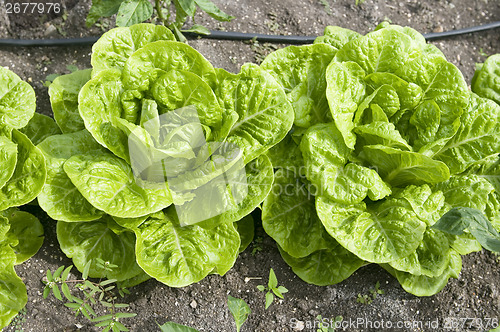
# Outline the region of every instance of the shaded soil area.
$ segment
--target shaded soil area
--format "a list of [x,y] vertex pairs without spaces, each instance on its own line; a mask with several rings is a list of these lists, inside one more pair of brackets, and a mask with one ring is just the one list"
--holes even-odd
[[[274,243],[257,224],[256,241],[239,257],[233,269],[224,276],[210,276],[198,284],[179,289],[170,288],[152,279],[131,289],[131,293],[124,300],[137,315],[125,322],[131,331],[159,331],[156,324],[173,321],[191,326],[201,331],[235,331],[235,326],[226,304],[227,294],[246,300],[253,312],[241,331],[317,331],[312,326],[318,314],[327,319],[341,315],[348,331],[371,331],[382,330],[381,322],[403,323],[402,327],[391,329],[401,331],[485,331],[479,323],[487,324],[489,319],[500,319],[500,259],[488,252],[475,253],[463,258],[463,268],[458,280],[452,279],[443,291],[432,297],[418,298],[403,291],[396,280],[376,265],[365,266],[341,284],[327,287],[312,286],[301,281],[282,260]],[[326,25],[337,25],[366,33],[383,20],[389,20],[396,24],[411,26],[423,33],[461,28],[500,20],[500,2],[491,0],[472,1],[458,0],[436,1],[432,0],[400,1],[367,0],[358,6],[354,0],[239,0],[229,1],[215,0],[217,4],[236,19],[229,23],[219,23],[202,14],[197,14],[196,21],[212,29],[290,35],[320,35]],[[55,233],[55,223],[36,207],[28,207],[44,224],[46,235],[45,244],[37,255],[16,269],[27,285],[29,298],[25,313],[17,319],[18,329],[35,332],[50,331],[98,331],[87,320],[73,317],[71,311],[52,297],[46,300],[42,298],[43,285],[41,281],[47,269],[55,270],[60,265],[70,265],[71,261],[60,251]],[[0,65],[7,67],[32,84],[37,94],[37,112],[51,115],[47,89],[43,84],[49,74],[69,72],[68,65],[74,65],[81,69],[89,67],[91,51],[89,47],[0,48]],[[65,38],[97,35],[114,26],[112,18],[102,21],[100,27],[86,28],[84,20],[90,6],[90,1],[78,0],[62,1],[60,14],[42,15],[6,14],[5,3],[0,0],[0,38]],[[476,63],[483,62],[489,54],[500,53],[500,30],[471,34],[434,42],[463,73],[469,83]],[[188,42],[216,66],[235,72],[246,62],[258,62],[270,51],[287,45],[253,44],[240,42],[205,40],[201,39]],[[270,267],[275,270],[280,284],[289,289],[285,299],[272,305],[268,310],[264,309],[264,294],[257,290],[256,285],[266,283]],[[378,281],[385,294],[378,296],[370,305],[356,302],[358,294],[368,295]],[[15,331],[14,326],[5,330]]]

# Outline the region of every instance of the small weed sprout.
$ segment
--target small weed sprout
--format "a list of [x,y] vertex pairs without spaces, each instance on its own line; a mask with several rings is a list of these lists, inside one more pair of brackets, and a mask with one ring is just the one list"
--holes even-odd
[[[74,311],[76,317],[81,314],[94,323],[96,327],[101,327],[103,332],[112,331],[130,331],[121,323],[120,319],[135,317],[135,313],[118,312],[118,309],[128,308],[130,305],[117,302],[116,290],[123,297],[130,292],[125,288],[116,286],[117,279],[112,279],[100,280],[97,282],[89,281],[88,276],[92,262],[90,259],[84,267],[81,280],[74,280],[69,278],[73,266],[66,267],[61,265],[54,273],[47,269],[43,298],[45,299],[52,293],[56,299],[65,302],[64,305]],[[97,258],[96,263],[97,267],[106,271],[111,271],[118,266]],[[109,314],[101,315],[96,314],[94,309],[98,304]],[[80,290],[82,295],[78,296],[73,295],[72,290]]]
[[374,289],[370,289],[370,295],[364,295],[358,294],[357,300],[355,300],[359,303],[364,304],[370,304],[376,299],[378,295],[383,295],[385,292],[381,289],[380,288],[380,283],[381,282],[377,281]]
[[268,286],[266,287],[262,285],[257,286],[258,290],[262,292],[267,291],[265,298],[266,298],[265,307],[266,311],[267,310],[274,300],[274,296],[276,296],[282,299],[284,299],[284,298],[283,294],[289,292],[287,291],[289,290],[282,286],[278,286],[278,282],[274,271],[271,267],[270,271],[269,276]]

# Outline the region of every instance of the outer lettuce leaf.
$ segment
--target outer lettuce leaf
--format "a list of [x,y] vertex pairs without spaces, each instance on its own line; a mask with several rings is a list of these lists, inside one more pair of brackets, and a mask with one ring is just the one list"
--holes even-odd
[[102,35],[92,48],[92,55],[91,59],[92,69],[92,76],[103,70],[113,68],[122,70],[128,58],[137,50],[149,43],[161,40],[175,40],[175,37],[169,29],[161,25],[147,24],[138,24],[130,27],[120,27],[111,30]]
[[[338,204],[320,195],[316,200],[316,205],[318,214],[327,231],[344,247],[361,258],[370,262],[381,263],[394,261],[407,256],[414,252],[422,241],[426,227],[426,223],[418,218],[418,216],[408,204],[403,204],[396,198],[390,198],[380,203],[367,206],[364,202],[353,205]],[[406,188],[403,195],[406,196],[419,195],[418,187],[411,186]]]
[[317,123],[327,122],[331,121],[331,116],[325,92],[326,88],[326,82],[325,75],[326,69],[335,54],[335,49],[329,45],[321,44],[313,44],[315,45],[291,46],[276,51],[267,56],[261,65],[261,67],[269,72],[284,88],[288,99],[294,108],[295,116],[294,125],[306,128]]
[[366,87],[364,82],[365,72],[356,62],[338,62],[332,61],[328,67],[326,73],[327,87],[326,94],[332,115],[335,123],[342,136],[347,147],[353,150],[355,143],[356,137],[352,132],[354,125],[353,120],[354,114],[357,109],[365,94]]
[[[68,223],[59,221],[57,224],[57,235],[60,246],[62,250],[68,257],[73,259],[73,262],[79,271],[82,271],[88,261],[92,260],[89,272],[89,276],[93,278],[99,278],[116,279],[120,281],[132,278],[143,272],[137,264],[135,260],[135,238],[134,233],[127,231],[121,231],[119,234],[107,225],[114,224],[112,228],[120,228],[108,215],[99,220],[82,223]],[[97,258],[118,266],[110,271],[103,270],[97,266]]]
[[2,188],[12,176],[16,168],[18,148],[17,145],[8,138],[0,135],[0,188]]
[[396,270],[387,265],[383,265],[381,266],[397,278],[404,290],[417,296],[431,296],[442,290],[446,285],[450,277],[457,278],[462,268],[462,261],[460,255],[453,250],[450,250],[450,262],[444,273],[437,277],[430,277],[423,275],[417,276],[409,273]]
[[168,206],[172,203],[172,196],[166,184],[162,187],[154,188],[143,188],[138,185],[130,167],[126,162],[110,154],[103,154],[99,155],[74,155],[64,163],[64,170],[73,183],[84,197],[96,208],[116,217],[125,218],[135,218],[159,211]]
[[[16,256],[13,250],[8,245],[1,242],[0,239],[0,320],[0,328],[6,327],[10,322],[27,303],[27,294],[26,287],[21,279],[17,275],[14,269],[14,265],[16,261]],[[0,217],[3,221],[0,220],[0,223],[6,223],[6,218]]]
[[389,265],[397,270],[407,272],[415,276],[420,276],[437,277],[443,274],[449,265],[451,248],[447,236],[443,232],[429,228],[426,228],[422,242],[415,252],[404,258],[389,263]]
[[485,212],[488,207],[488,203],[490,199],[490,195],[495,191],[495,187],[484,178],[474,174],[458,176],[453,176],[447,181],[435,185],[435,189],[442,191],[446,201],[451,207],[464,207],[473,208]]
[[201,280],[209,274],[215,272],[221,275],[225,274],[234,264],[240,248],[240,237],[232,222],[224,223],[210,229],[205,229],[197,225],[181,227],[175,214],[175,209],[171,208],[166,210],[163,219],[149,219],[135,230],[137,237],[136,248],[137,262],[147,273],[161,282],[171,287],[183,287]]
[[42,225],[36,217],[27,212],[17,210],[14,208],[0,212],[4,217],[8,218],[10,226],[9,233],[6,235],[10,235],[17,240],[17,244],[13,246],[11,245],[16,255],[16,265],[23,263],[36,254],[42,245],[44,240],[44,230]]
[[268,152],[268,156],[272,164],[275,169],[287,169],[299,175],[301,168],[303,168],[304,162],[301,151],[300,150],[299,145],[294,138],[293,134],[288,134],[285,138],[276,145],[271,148]]
[[55,120],[63,133],[69,133],[79,131],[84,129],[84,123],[78,111],[78,96],[81,89],[91,78],[91,69],[86,69],[57,77],[49,87],[49,93],[51,105]]
[[444,103],[458,107],[466,107],[469,102],[469,92],[465,81],[461,72],[451,63],[441,56],[426,55],[412,59],[403,66],[399,67],[396,74],[408,82],[412,82],[420,86],[423,91],[423,100],[434,100],[435,102]]
[[19,130],[19,131],[27,136],[35,146],[42,142],[46,138],[55,135],[61,134],[61,131],[55,121],[51,117],[38,113],[34,113],[34,115],[31,119],[27,126]]
[[202,222],[201,226],[210,227],[229,221],[235,222],[243,218],[250,213],[261,204],[270,192],[272,187],[274,178],[272,166],[267,155],[262,155],[245,166],[246,178],[246,183],[233,183],[230,181],[231,188],[230,197],[244,197],[241,201],[230,209],[216,216]]
[[334,47],[336,51],[340,50],[343,46],[352,40],[353,40],[358,38],[362,36],[358,33],[349,29],[343,28],[336,26],[327,26],[324,30],[323,36],[320,36],[315,39],[314,43],[325,43],[330,45]]
[[234,224],[237,232],[239,233],[241,242],[240,244],[239,253],[243,252],[252,242],[254,238],[255,228],[254,221],[252,215],[248,215],[243,218]]
[[63,166],[66,161],[74,155],[85,153],[91,155],[104,153],[105,149],[95,141],[88,131],[84,130],[78,132],[67,134],[51,136],[38,145],[45,157],[47,162],[47,175],[46,182],[41,192],[38,197],[38,202],[41,208],[53,219],[69,222],[88,221],[99,219],[103,216],[103,212],[99,210],[89,203],[73,184],[65,172]]
[[271,192],[265,199],[262,209],[262,225],[267,234],[272,237],[285,252],[292,257],[304,257],[309,255],[316,251],[329,248],[329,236],[316,213],[314,198],[308,190],[307,183],[302,182],[295,174],[291,174],[285,170],[279,169],[275,175],[275,180]]
[[121,81],[121,72],[111,69],[102,71],[82,87],[78,97],[78,105],[80,114],[84,122],[86,129],[91,133],[95,140],[119,157],[125,160],[129,160],[127,137],[124,133],[116,127],[114,119],[120,118],[122,114],[121,95],[123,91],[123,85]]
[[491,99],[500,105],[500,88],[499,84],[500,76],[500,54],[496,54],[487,58],[487,59],[475,73],[471,84],[471,88],[473,92],[482,97]]
[[36,99],[34,90],[29,84],[23,81],[15,74],[11,71],[5,68],[0,66],[0,125],[8,125],[11,127],[18,129],[25,127],[35,112]]
[[287,100],[284,90],[268,73],[257,66],[252,64],[247,64],[241,67],[241,72],[235,77],[226,78],[217,88],[215,92],[221,103],[226,109],[238,115],[238,120],[230,129],[226,142],[235,144],[243,150],[245,163],[249,162],[265,152],[284,138],[293,125],[293,108]]
[[347,62],[351,61],[355,62],[368,74],[376,72],[387,72],[394,73],[400,68],[405,66],[406,62],[414,56],[417,51],[417,46],[408,35],[392,28],[386,28],[369,33],[362,37],[352,40],[348,43],[340,50],[336,53],[335,61],[342,62]]
[[473,165],[466,171],[466,174],[475,174],[484,179],[488,181],[494,187],[497,198],[500,198],[500,159],[498,155],[494,155],[489,158],[485,158],[480,162]]
[[45,181],[46,175],[46,164],[45,159],[41,151],[33,145],[26,135],[14,129],[12,132],[12,141],[17,144],[18,152],[17,162],[15,170],[12,176],[4,186],[0,190],[0,211],[11,207],[20,206],[28,203],[34,199],[41,191]]
[[460,119],[460,126],[456,134],[448,141],[446,145],[435,154],[434,158],[442,161],[448,165],[452,174],[457,174],[462,172],[475,162],[498,153],[500,149],[500,126],[499,122],[500,118],[500,106],[490,100],[481,98],[472,93],[470,105],[462,115]]
[[308,283],[320,286],[325,286],[339,283],[351,276],[355,271],[366,264],[365,262],[344,248],[333,240],[331,244],[327,249],[316,251],[308,256],[300,258],[296,258],[291,256],[278,246],[280,253],[285,262],[290,266],[295,274],[304,281]]
[[440,191],[433,191],[429,185],[424,185],[420,186],[409,186],[403,189],[396,189],[392,197],[394,204],[407,208],[413,211],[421,221],[425,222],[429,226],[430,226],[437,222],[446,209],[445,198],[444,194]]

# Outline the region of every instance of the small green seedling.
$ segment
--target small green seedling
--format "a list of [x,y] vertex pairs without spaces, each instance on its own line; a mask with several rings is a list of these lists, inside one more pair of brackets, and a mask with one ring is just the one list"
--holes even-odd
[[359,303],[366,304],[370,304],[375,300],[378,295],[383,295],[385,292],[381,289],[380,288],[380,283],[378,280],[375,286],[375,289],[370,289],[370,295],[364,295],[358,294],[357,300],[355,300]]
[[283,294],[289,292],[287,291],[289,290],[282,286],[278,286],[278,282],[275,274],[273,269],[271,267],[270,271],[269,276],[268,286],[266,287],[262,285],[258,285],[257,287],[259,291],[264,292],[262,291],[267,291],[266,296],[265,309],[267,310],[274,300],[274,296],[276,296],[282,299],[284,299],[284,298]]
[[251,253],[252,256],[255,256],[257,252],[259,252],[263,250],[262,246],[263,239],[261,236],[257,236],[254,241],[253,243],[253,247]]
[[319,2],[320,2],[322,6],[323,4],[324,9],[327,14],[328,15],[332,15],[332,11],[329,3],[328,0],[319,0]]
[[242,326],[246,321],[251,312],[251,311],[248,305],[244,300],[232,297],[233,296],[228,295],[228,306],[231,313],[235,321],[236,325],[237,332],[239,332]]
[[193,328],[183,325],[172,322],[168,322],[162,325],[158,325],[161,331],[164,332],[199,332],[199,331]]
[[[66,267],[61,265],[53,274],[49,269],[46,274],[45,286],[42,297],[46,298],[52,293],[56,299],[65,302],[64,305],[74,311],[76,317],[81,314],[94,323],[96,327],[101,327],[103,332],[114,331],[130,331],[120,321],[121,319],[135,317],[136,313],[118,312],[117,309],[128,308],[129,304],[117,303],[117,297],[114,292],[116,291],[115,279],[100,280],[96,282],[88,280],[88,276],[92,262],[91,260],[84,266],[81,280],[73,280],[69,278],[73,266]],[[110,271],[118,266],[103,261],[102,259],[96,259],[96,266],[102,269]],[[103,315],[97,315],[94,308],[98,305],[109,313]],[[128,290],[124,288],[118,288],[118,292],[122,297],[126,294],[130,294]],[[71,289],[79,289],[84,296],[74,296]]]

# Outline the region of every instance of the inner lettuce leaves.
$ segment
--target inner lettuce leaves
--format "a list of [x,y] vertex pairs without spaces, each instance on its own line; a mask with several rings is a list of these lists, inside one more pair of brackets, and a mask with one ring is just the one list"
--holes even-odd
[[46,137],[59,131],[50,118],[35,113],[35,92],[29,84],[23,81],[14,73],[0,66],[0,329],[6,327],[10,322],[27,303],[27,292],[23,281],[17,276],[14,266],[23,263],[37,253],[43,243],[44,235],[43,227],[36,217],[17,208],[34,200],[43,188],[46,176],[46,164],[42,152],[33,144]]
[[[457,278],[461,268],[461,256],[481,249],[480,245],[468,231],[456,235],[432,227],[450,209],[463,207],[476,209],[495,227],[499,227],[498,169],[500,145],[498,131],[499,109],[497,103],[470,92],[461,72],[434,46],[427,44],[424,37],[413,29],[384,23],[365,36],[337,27],[326,27],[324,36],[317,38],[314,45],[333,46],[331,62],[325,66],[311,46],[294,46],[271,53],[262,64],[285,88],[295,110],[296,118],[292,129],[284,140],[267,153],[275,170],[275,182],[271,192],[264,202],[262,216],[264,229],[277,243],[283,258],[297,275],[307,282],[319,285],[339,283],[364,264],[377,263],[394,275],[406,291],[419,296],[430,296],[443,289],[450,277]],[[493,58],[476,74],[475,85],[487,96],[485,88],[480,87],[496,69]],[[328,105],[324,105],[324,98],[308,98],[313,91],[324,91]],[[311,110],[326,109],[331,114],[320,117],[303,117],[316,114]],[[316,59],[317,72],[310,72],[312,58]],[[339,267],[345,267],[345,275],[340,272]],[[348,265],[342,258],[350,256]]]

